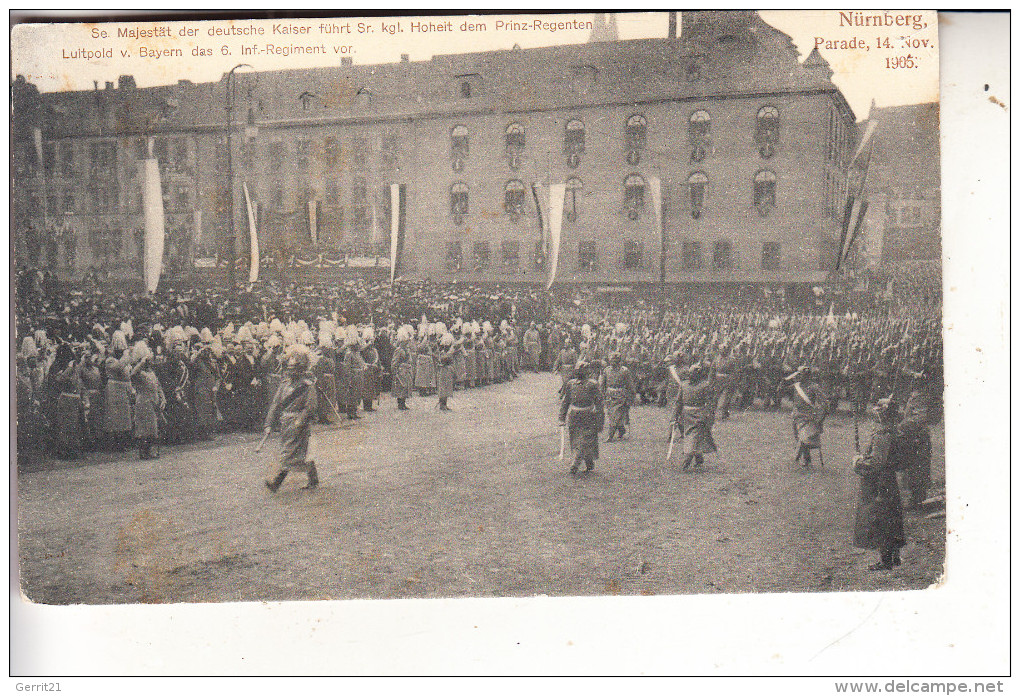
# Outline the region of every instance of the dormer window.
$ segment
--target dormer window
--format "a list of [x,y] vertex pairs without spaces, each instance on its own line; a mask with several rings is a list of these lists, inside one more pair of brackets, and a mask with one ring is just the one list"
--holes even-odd
[[464,75],[458,75],[453,77],[452,91],[454,98],[461,99],[469,99],[477,97],[482,91],[481,75],[477,74],[466,74]]
[[366,88],[360,88],[357,92],[355,101],[357,106],[361,107],[365,107],[369,106],[372,100],[372,92]]

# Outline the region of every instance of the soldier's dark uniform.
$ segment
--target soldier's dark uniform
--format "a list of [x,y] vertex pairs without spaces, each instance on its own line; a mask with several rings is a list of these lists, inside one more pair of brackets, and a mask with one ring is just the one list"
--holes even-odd
[[559,417],[560,422],[568,429],[571,450],[575,456],[570,472],[576,474],[583,460],[587,471],[591,471],[599,455],[598,435],[604,428],[603,396],[598,382],[589,378],[586,371],[580,371],[564,386]]

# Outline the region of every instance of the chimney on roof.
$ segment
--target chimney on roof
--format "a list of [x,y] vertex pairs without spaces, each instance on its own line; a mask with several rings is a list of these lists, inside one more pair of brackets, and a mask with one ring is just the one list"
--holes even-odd
[[595,16],[591,33],[588,40],[589,43],[617,41],[619,40],[616,17],[615,13],[598,13]]
[[120,89],[136,89],[136,83],[134,77],[131,75],[121,75],[118,80],[118,84]]
[[409,61],[409,54],[405,53],[401,54],[400,59],[401,63],[408,63]]
[[668,26],[668,38],[671,40],[675,40],[677,37],[677,13],[674,11],[670,11],[668,14],[669,25]]
[[108,90],[113,90],[114,88],[114,82],[112,81],[106,81],[105,84],[105,89]]
[[353,61],[352,57],[342,57],[341,60],[341,65],[344,66],[351,66],[353,62]]

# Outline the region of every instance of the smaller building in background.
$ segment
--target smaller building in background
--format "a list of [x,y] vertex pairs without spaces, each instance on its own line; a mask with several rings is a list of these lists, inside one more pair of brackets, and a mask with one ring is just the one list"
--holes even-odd
[[865,221],[866,236],[861,252],[862,265],[868,267],[884,266],[892,267],[925,263],[933,265],[941,262],[940,150],[939,145],[939,103],[925,103],[913,105],[878,108],[872,105],[867,122],[877,122],[872,156],[866,186],[866,193],[869,206]]

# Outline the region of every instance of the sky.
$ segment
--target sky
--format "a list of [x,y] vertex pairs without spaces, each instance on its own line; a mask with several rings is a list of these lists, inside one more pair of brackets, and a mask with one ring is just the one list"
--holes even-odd
[[[509,20],[529,25],[537,19],[547,22],[588,21],[595,15],[519,15],[399,17],[401,34],[384,33],[396,20],[375,17],[362,20],[368,30],[359,34],[357,18],[321,19],[180,21],[156,23],[140,20],[113,24],[35,24],[15,26],[11,37],[12,77],[21,73],[45,92],[93,88],[93,82],[116,81],[120,75],[132,74],[140,87],[174,83],[183,78],[196,82],[215,81],[238,63],[247,63],[257,70],[295,68],[335,64],[343,54],[362,64],[396,62],[405,53],[413,60],[428,60],[432,55],[512,48],[516,44],[524,48],[585,42],[590,32],[587,28],[528,31],[509,29],[496,23]],[[858,119],[866,118],[872,99],[880,107],[938,100],[937,17],[933,11],[888,11],[889,18],[910,17],[909,26],[844,26],[848,17],[836,10],[762,11],[763,20],[790,36],[804,59],[819,41],[822,55],[834,70],[833,82],[841,89]],[[620,39],[666,37],[668,26],[667,12],[618,13]],[[275,47],[294,45],[323,45],[326,55],[270,55],[265,51],[271,43]],[[453,31],[418,33],[409,25],[417,20],[441,25],[448,18]],[[169,32],[170,36],[117,37],[120,28]],[[223,36],[232,27],[246,30],[259,27],[265,32],[260,36]],[[322,33],[319,24],[343,25],[350,21],[350,32]],[[307,34],[275,34],[273,28],[308,28]],[[464,22],[486,26],[482,31],[461,30]],[[259,53],[242,55],[242,47],[254,45]],[[854,19],[864,22],[866,13],[854,10]],[[868,49],[862,50],[849,42],[855,38]],[[180,48],[181,57],[163,52]]]

